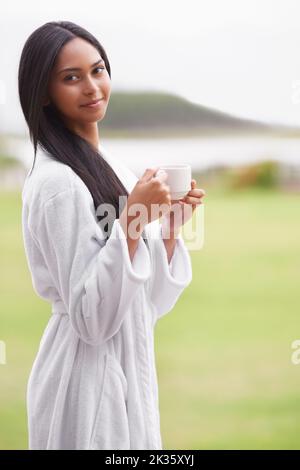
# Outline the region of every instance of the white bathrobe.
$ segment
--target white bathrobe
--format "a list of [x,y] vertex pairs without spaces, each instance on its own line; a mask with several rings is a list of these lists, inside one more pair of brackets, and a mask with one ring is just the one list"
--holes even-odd
[[[171,261],[168,265],[167,254],[162,238],[159,221],[152,222],[145,229],[148,243],[141,237],[131,263],[126,239],[118,218],[114,221],[111,234],[106,243],[97,219],[91,194],[84,183],[69,166],[55,161],[39,149],[33,173],[28,173],[22,192],[23,207],[22,222],[25,251],[34,289],[36,294],[50,303],[52,312],[40,342],[27,385],[27,406],[29,441],[29,449],[162,449],[160,426],[158,392],[154,345],[154,329],[156,321],[172,309],[183,290],[192,280],[191,260],[183,238],[179,235]],[[139,178],[101,145],[99,149],[130,193]]]

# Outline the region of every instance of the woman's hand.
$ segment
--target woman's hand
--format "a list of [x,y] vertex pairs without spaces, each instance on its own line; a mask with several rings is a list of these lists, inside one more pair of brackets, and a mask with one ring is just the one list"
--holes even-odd
[[206,194],[204,190],[196,187],[196,180],[192,178],[191,183],[191,189],[186,196],[178,200],[172,200],[171,202],[170,211],[163,215],[162,220],[162,230],[163,238],[172,238],[178,235],[180,228],[188,222],[192,217],[194,212],[199,205],[203,203],[203,198]]
[[[155,176],[156,173],[159,167],[147,169],[143,175],[138,181],[128,197],[125,207],[120,216],[120,221],[126,232],[129,225],[129,236],[136,239],[142,232],[145,226],[155,220],[169,211],[171,205],[170,188],[165,183],[167,177],[167,173],[163,171],[159,175]],[[152,210],[153,206],[159,208],[161,206],[161,213],[157,210]],[[134,223],[137,217],[138,212],[138,223]]]

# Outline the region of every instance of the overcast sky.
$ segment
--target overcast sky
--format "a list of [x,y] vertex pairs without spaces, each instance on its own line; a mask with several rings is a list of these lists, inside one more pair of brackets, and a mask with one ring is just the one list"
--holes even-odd
[[25,129],[17,94],[17,73],[19,57],[25,41],[32,31],[47,21],[66,20],[75,22],[92,32],[104,46],[110,61],[112,72],[112,90],[122,89],[139,90],[159,90],[173,92],[195,102],[225,111],[235,115],[273,122],[300,125],[300,27],[300,0],[135,0],[96,0],[81,2],[66,0],[53,0],[46,2],[31,0],[23,1],[10,0],[1,4],[0,21],[0,131],[16,132]]

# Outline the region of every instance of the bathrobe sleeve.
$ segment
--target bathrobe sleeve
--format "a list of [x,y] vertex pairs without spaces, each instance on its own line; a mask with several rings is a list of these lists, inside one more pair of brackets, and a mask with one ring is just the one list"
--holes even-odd
[[154,248],[154,269],[150,296],[152,304],[154,305],[156,313],[156,320],[172,310],[184,289],[189,285],[192,280],[192,268],[190,256],[181,234],[179,234],[176,243],[172,257],[169,264],[168,261],[167,252],[162,237],[161,226],[158,227],[158,235],[155,239]]
[[139,238],[139,243],[132,262],[130,258],[126,238],[118,219],[114,220],[110,237],[105,244],[102,230],[99,225],[92,207],[92,200],[80,189],[73,187],[63,191],[46,201],[34,217],[34,235],[56,288],[66,308],[72,326],[80,338],[87,343],[94,345],[103,343],[112,337],[119,330],[124,319],[128,315],[132,303],[139,290],[151,275],[151,262],[148,250],[143,239]]

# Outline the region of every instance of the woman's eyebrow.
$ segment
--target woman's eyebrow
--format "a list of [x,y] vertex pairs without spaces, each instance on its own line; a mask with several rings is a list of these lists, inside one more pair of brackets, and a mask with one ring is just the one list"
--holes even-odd
[[[59,74],[66,71],[73,71],[77,70],[78,71],[82,70],[82,69],[74,67],[70,67],[72,68],[67,68],[63,69],[57,73]],[[92,63],[91,68],[104,61],[102,60],[104,59],[101,59],[99,60],[93,64]]]

